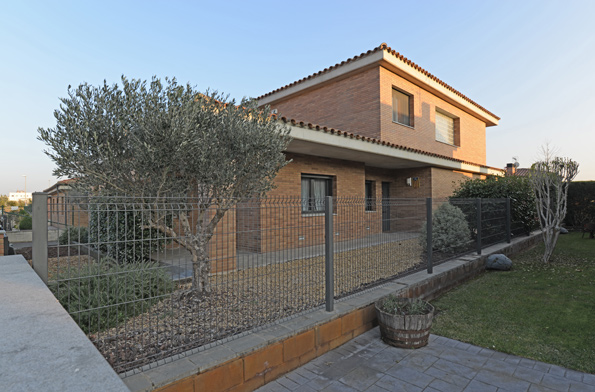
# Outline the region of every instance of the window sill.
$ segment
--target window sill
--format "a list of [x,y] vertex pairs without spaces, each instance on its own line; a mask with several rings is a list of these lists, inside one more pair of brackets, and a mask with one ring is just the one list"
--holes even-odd
[[365,213],[376,213],[379,211],[375,210],[365,210]]
[[452,147],[459,148],[460,148],[460,146],[446,142],[438,140],[436,140],[436,142],[447,145]]
[[393,120],[393,124],[397,124],[411,129],[413,130],[415,129],[414,126],[398,122]]

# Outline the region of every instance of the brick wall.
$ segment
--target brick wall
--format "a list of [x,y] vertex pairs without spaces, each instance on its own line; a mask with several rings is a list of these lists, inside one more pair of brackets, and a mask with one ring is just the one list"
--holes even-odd
[[[377,138],[401,145],[485,165],[486,161],[486,130],[485,123],[424,89],[382,67],[376,67],[349,76],[340,80],[329,82],[318,87],[272,103],[270,107],[278,109],[279,115]],[[394,87],[413,96],[413,128],[392,122],[392,91]],[[436,107],[457,118],[456,125],[457,132],[455,146],[436,141],[435,132],[435,117]]]
[[443,198],[451,196],[454,190],[458,187],[460,183],[469,179],[480,178],[485,178],[485,176],[459,171],[455,171],[437,168],[431,168],[431,182],[432,180],[431,188],[432,190],[431,197],[436,198]]
[[[344,241],[386,231],[392,232],[401,231],[418,232],[425,219],[425,207],[418,201],[427,197],[445,197],[451,195],[454,181],[466,178],[472,174],[428,167],[401,169],[386,169],[366,167],[363,163],[297,154],[287,154],[287,158],[293,161],[281,170],[275,180],[276,188],[268,193],[271,198],[286,197],[287,201],[266,201],[260,206],[246,204],[238,206],[236,222],[238,230],[237,241],[239,251],[261,253],[324,244],[324,216],[320,214],[303,214],[299,200],[301,193],[301,174],[313,174],[331,176],[333,180],[333,195],[340,198],[354,198],[348,201],[342,200],[335,207],[334,224],[335,242]],[[383,229],[382,182],[389,183],[389,198],[408,198],[417,199],[408,203],[399,203],[384,209],[390,213],[390,230]],[[366,179],[374,182],[375,207],[373,211],[364,211],[365,185]],[[407,186],[407,178],[415,179],[412,186]]]
[[341,80],[332,82],[281,101],[275,102],[270,105],[272,109],[277,109],[279,115],[298,120],[331,127],[375,138],[380,138],[379,74],[379,68],[373,68],[355,74]]
[[[380,68],[380,127],[382,140],[414,148],[485,165],[486,161],[486,147],[485,124],[481,121],[441,99],[427,91],[398,76],[384,68]],[[460,119],[460,143],[458,147],[436,141],[435,134],[435,116],[436,108],[441,109]],[[414,128],[392,122],[392,93],[393,87],[412,95],[414,104]]]

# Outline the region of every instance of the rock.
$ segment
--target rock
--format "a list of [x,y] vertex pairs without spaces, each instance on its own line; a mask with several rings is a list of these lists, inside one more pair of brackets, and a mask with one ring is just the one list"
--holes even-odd
[[569,232],[566,228],[562,227],[560,227],[560,234],[568,234]]
[[495,254],[491,255],[487,258],[486,265],[486,269],[500,270],[507,271],[512,268],[512,261],[506,256],[502,254]]

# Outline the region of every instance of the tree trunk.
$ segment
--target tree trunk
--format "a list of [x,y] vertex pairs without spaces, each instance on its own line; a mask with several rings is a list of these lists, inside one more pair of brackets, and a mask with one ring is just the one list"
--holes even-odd
[[193,273],[192,286],[193,289],[200,294],[212,292],[209,278],[210,266],[208,254],[208,242],[203,239],[198,239],[191,250],[192,256]]

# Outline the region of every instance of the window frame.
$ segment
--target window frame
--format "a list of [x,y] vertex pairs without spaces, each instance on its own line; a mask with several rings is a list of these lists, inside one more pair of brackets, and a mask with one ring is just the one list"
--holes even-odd
[[[302,173],[300,185],[301,187],[301,210],[302,214],[319,214],[324,213],[324,200],[322,203],[322,209],[317,209],[316,198],[314,194],[314,189],[313,185],[314,181],[324,181],[325,191],[325,197],[329,196],[333,197],[333,183],[334,177],[327,175],[319,175]],[[307,201],[303,196],[304,192],[304,181],[306,180],[308,184],[308,197]]]
[[[413,95],[405,91],[400,89],[393,86],[391,91],[392,109],[392,119],[393,123],[395,123],[414,128],[414,118],[413,114],[414,100]],[[403,95],[407,98],[408,102],[406,106],[407,106],[408,113],[407,114],[408,122],[403,122],[399,121],[398,104],[395,112],[395,92]],[[395,113],[397,114],[395,118]]]
[[[434,120],[435,128],[435,141],[456,147],[460,147],[460,118],[436,106],[435,111],[435,122]],[[452,122],[452,143],[448,140],[443,139],[438,136],[443,134],[439,132],[439,127],[437,119],[439,115],[449,118]]]

